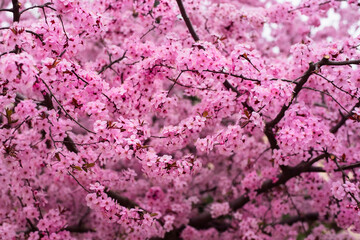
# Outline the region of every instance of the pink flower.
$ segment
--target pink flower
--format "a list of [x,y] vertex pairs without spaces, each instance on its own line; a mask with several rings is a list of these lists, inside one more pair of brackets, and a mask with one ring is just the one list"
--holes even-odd
[[360,108],[358,107],[356,107],[353,111],[353,113],[360,116]]
[[105,187],[103,186],[98,182],[94,183],[96,184],[90,184],[90,190],[96,191],[97,192],[101,192],[103,191]]
[[210,211],[212,218],[216,218],[221,216],[224,215],[228,214],[230,210],[230,207],[228,202],[223,202],[225,203],[213,203],[210,207]]
[[339,200],[342,200],[345,196],[346,192],[345,194],[345,191],[343,187],[343,184],[339,181],[332,183],[332,187],[331,189],[333,196]]

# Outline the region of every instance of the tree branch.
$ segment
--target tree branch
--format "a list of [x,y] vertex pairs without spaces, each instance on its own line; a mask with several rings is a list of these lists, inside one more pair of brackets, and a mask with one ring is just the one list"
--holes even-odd
[[119,195],[113,191],[109,190],[110,189],[105,189],[105,193],[111,198],[115,200],[122,206],[128,208],[132,208],[139,207],[139,205],[133,201],[125,197]]
[[342,116],[341,120],[333,127],[330,130],[330,132],[334,134],[344,125],[347,120],[348,119],[354,114],[352,113],[355,108],[360,107],[360,101],[358,101],[358,102],[348,113],[348,114]]
[[[350,170],[360,167],[360,162],[356,162],[358,163],[348,164],[350,165],[341,166],[333,171],[337,172],[340,172],[342,170]],[[311,166],[313,167],[309,168],[308,172],[325,172],[327,171],[323,168],[321,167]]]
[[194,29],[192,24],[187,14],[183,4],[182,1],[183,0],[176,0],[179,7],[180,12],[183,18],[190,33],[193,39],[197,42],[200,40]]
[[79,126],[88,132],[95,134],[96,133],[88,129],[81,124],[68,113],[62,105],[57,99],[52,92],[50,88],[42,78],[41,80],[42,82],[48,90],[51,96],[52,96],[59,106],[61,108],[65,114],[67,116]]
[[9,12],[13,12],[13,10],[11,9],[0,9],[0,12],[5,12],[5,11]]
[[310,63],[308,69],[301,78],[301,79],[296,85],[293,91],[293,94],[290,102],[288,105],[284,104],[281,109],[280,111],[274,119],[269,122],[266,123],[265,126],[264,132],[268,139],[272,149],[279,149],[279,147],[277,143],[277,141],[273,132],[273,127],[279,123],[285,115],[285,113],[290,107],[294,100],[297,96],[301,90],[303,86],[307,81],[313,72],[316,68],[316,66],[320,64],[321,62],[322,61],[328,61],[325,58],[316,64],[312,63]]
[[46,9],[46,7],[55,11],[56,11],[56,9],[52,7],[49,6],[53,4],[54,3],[48,2],[42,5],[35,5],[25,9],[20,12],[20,15],[24,13],[29,10],[37,8],[41,8],[43,11],[45,7]]
[[15,22],[19,22],[20,20],[20,5],[18,1],[19,0],[12,0],[13,10],[12,8],[13,16],[13,21]]
[[65,228],[65,230],[73,233],[82,233],[93,232],[97,232],[93,229],[89,228],[87,228],[83,226],[71,225],[73,226],[69,226]]
[[[296,85],[293,91],[293,94],[290,102],[288,105],[284,104],[280,111],[274,119],[266,123],[264,132],[268,139],[270,143],[272,149],[278,149],[279,147],[276,140],[275,136],[273,132],[273,128],[282,120],[285,115],[285,113],[290,107],[296,97],[297,97],[304,85],[312,74],[317,71],[323,66],[338,66],[354,64],[360,64],[360,60],[337,61],[331,61],[327,58],[324,57],[323,59],[316,63],[310,63],[308,70],[304,74],[304,75],[300,77],[300,81]],[[343,123],[340,126],[345,123],[346,119],[342,119]],[[338,130],[334,128],[335,133]],[[359,103],[360,107],[360,101]]]
[[[309,172],[313,164],[329,155],[328,153],[324,153],[307,162],[303,161],[294,167],[286,167],[284,171],[278,176],[278,180],[274,183],[273,180],[266,180],[259,189],[256,190],[257,194],[265,193],[274,188],[286,183],[289,180],[300,175],[305,172]],[[189,225],[198,229],[202,229],[211,227],[212,221],[211,214],[206,211],[195,217],[190,219]],[[241,208],[248,203],[250,199],[246,193],[238,198],[230,201],[230,208],[235,211]]]
[[126,56],[125,56],[127,51],[125,51],[122,56],[114,61],[109,61],[111,62],[107,65],[103,66],[99,72],[97,73],[101,74],[102,73],[109,68],[111,68],[113,64],[117,63],[123,60]]
[[76,182],[77,182],[79,186],[83,188],[86,192],[90,193],[90,191],[83,186],[75,177],[72,173],[71,174],[69,170],[68,173]]
[[296,216],[292,216],[288,218],[282,220],[277,224],[283,224],[292,225],[297,222],[301,221],[302,222],[315,221],[319,219],[319,214],[316,212],[312,212],[314,213],[309,213],[302,215]]

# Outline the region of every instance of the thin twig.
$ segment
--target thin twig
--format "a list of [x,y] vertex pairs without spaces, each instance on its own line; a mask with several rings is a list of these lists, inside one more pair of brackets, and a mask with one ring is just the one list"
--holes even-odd
[[76,120],[66,111],[62,105],[57,99],[52,92],[50,88],[42,78],[41,80],[48,90],[51,95],[58,104],[60,107],[68,117],[82,128],[87,131],[94,134],[96,133],[88,129],[81,124]]
[[25,9],[20,12],[20,15],[24,13],[29,10],[33,9],[38,8],[44,9],[46,7],[55,11],[56,11],[56,9],[52,7],[49,6],[53,4],[54,3],[48,2],[42,5],[35,5]]
[[69,170],[68,173],[78,184],[78,185],[82,187],[86,192],[91,193],[91,191],[90,191],[83,186],[74,176],[72,173],[71,174]]
[[5,11],[9,12],[13,12],[13,9],[0,9],[0,12],[5,12]]
[[111,68],[113,64],[117,63],[123,60],[126,56],[126,54],[127,50],[126,50],[121,57],[112,62],[111,62],[107,65],[103,66],[99,72],[97,73],[101,74],[102,73],[109,68]]
[[349,119],[353,114],[353,112],[355,108],[360,107],[360,100],[359,100],[348,113],[347,115],[343,115],[341,118],[341,119],[335,126],[330,129],[330,132],[334,134],[344,125],[348,118]]

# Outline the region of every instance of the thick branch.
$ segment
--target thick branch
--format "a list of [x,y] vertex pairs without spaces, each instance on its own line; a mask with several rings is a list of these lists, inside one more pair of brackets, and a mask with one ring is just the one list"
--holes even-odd
[[[192,24],[189,18],[183,5],[182,0],[177,0],[178,5],[182,16],[191,35],[196,42],[200,40],[194,29]],[[226,80],[223,83],[223,84],[228,90],[230,89],[237,94],[237,98],[238,97],[242,94],[239,91]],[[219,73],[229,75],[236,77],[242,78],[244,80],[249,80],[257,82],[261,82],[258,80],[254,79],[250,79],[245,77],[241,75],[238,75],[221,72],[211,71],[208,72]],[[249,104],[245,103],[244,102],[244,107],[245,107],[252,112],[253,110],[253,108],[247,105]]]
[[[282,120],[285,115],[285,113],[290,107],[296,97],[297,97],[304,85],[308,80],[311,75],[315,72],[320,69],[321,66],[340,66],[354,64],[360,64],[360,60],[338,61],[331,61],[327,58],[323,58],[323,59],[316,63],[310,63],[308,69],[300,79],[300,80],[296,85],[293,91],[293,95],[291,100],[289,104],[284,104],[280,111],[275,118],[271,121],[266,123],[264,132],[268,139],[270,143],[272,149],[278,149],[279,147],[276,140],[275,136],[273,132],[273,128]],[[339,127],[344,124],[347,118],[343,118],[340,123],[331,130],[332,133],[336,132]],[[358,104],[360,105],[360,101]]]
[[270,143],[272,149],[278,149],[279,147],[278,145],[274,134],[272,128],[280,122],[285,115],[285,113],[290,107],[293,102],[293,100],[297,97],[303,86],[307,81],[313,72],[316,68],[316,66],[320,64],[323,61],[327,61],[327,59],[323,60],[325,59],[322,60],[316,64],[312,63],[309,64],[309,68],[301,78],[301,79],[296,85],[293,91],[292,99],[288,105],[284,104],[281,109],[280,111],[275,118],[271,121],[266,123],[264,132],[268,139]]
[[15,22],[19,22],[20,20],[20,5],[18,1],[19,0],[12,0],[13,10],[12,9],[13,13],[13,21]]
[[334,66],[340,66],[349,65],[356,64],[360,64],[360,58],[359,60],[355,60],[339,61],[331,61],[329,60],[327,61],[323,64],[321,65]]
[[75,226],[69,226],[65,228],[65,230],[73,233],[82,233],[93,232],[97,232],[93,229],[84,227],[85,226],[77,226],[73,225]]
[[[309,172],[313,164],[329,155],[328,152],[320,155],[308,162],[302,162],[294,167],[286,167],[284,171],[278,176],[278,179],[275,183],[271,180],[266,180],[259,189],[256,190],[257,194],[265,193],[274,188],[286,183],[289,180],[300,175],[305,172]],[[190,219],[189,225],[199,229],[208,228],[212,226],[212,221],[210,212],[204,212],[199,215],[195,217]],[[250,199],[246,193],[238,198],[231,201],[230,204],[230,208],[235,211],[241,208],[248,203]]]
[[122,206],[128,208],[132,208],[139,207],[139,205],[131,200],[125,197],[119,195],[115,193],[115,192],[108,189],[106,189],[105,192],[109,197],[115,200]]
[[300,221],[302,222],[315,221],[319,219],[319,214],[315,212],[313,213],[308,213],[303,215],[297,216],[293,216],[280,221],[279,224],[284,224],[291,225],[295,223]]

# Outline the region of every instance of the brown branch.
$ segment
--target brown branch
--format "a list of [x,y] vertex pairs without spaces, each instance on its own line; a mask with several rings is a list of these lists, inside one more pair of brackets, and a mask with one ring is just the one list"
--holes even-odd
[[0,9],[0,12],[5,12],[5,11],[9,12],[13,12],[13,10],[11,9]]
[[119,62],[123,60],[126,56],[125,56],[127,51],[125,51],[122,56],[114,61],[109,61],[111,62],[107,65],[103,66],[99,72],[98,73],[100,74],[107,70],[107,69],[112,67],[112,65]]
[[348,119],[354,114],[352,113],[355,108],[360,107],[360,100],[349,112],[348,114],[342,116],[341,120],[333,127],[330,130],[330,132],[334,134],[344,125],[347,120]]
[[[288,190],[288,188],[285,184],[284,189],[285,187],[285,191],[287,195],[287,196],[296,212],[297,212],[297,216],[299,217],[303,215],[296,205],[291,195]],[[306,232],[306,229],[303,222],[301,220],[301,225],[303,232]]]
[[[303,87],[304,90],[309,90],[313,91],[318,92],[323,95],[325,95],[329,97],[337,104],[346,112],[348,113],[347,109],[343,106],[341,105],[339,101],[334,98],[331,94],[329,94],[327,90],[324,91],[309,87]],[[324,101],[323,99],[323,103],[319,104],[315,103],[317,107],[318,106],[322,106],[327,108],[327,107],[324,102]]]
[[[303,5],[305,6],[298,7],[294,9],[288,10],[288,13],[290,13],[294,11],[306,8],[309,8],[313,6],[309,4],[310,5]],[[319,6],[332,2],[330,1],[327,1],[323,2],[317,5]]]
[[[281,121],[285,114],[285,113],[290,107],[293,101],[297,96],[301,90],[303,86],[307,81],[313,72],[316,68],[316,65],[319,65],[320,62],[318,64],[310,63],[309,66],[308,70],[305,73],[301,78],[301,79],[296,85],[293,91],[292,99],[288,105],[284,104],[280,111],[275,118],[271,121],[265,124],[267,128],[272,128]],[[328,61],[327,60],[327,59],[324,60]],[[324,59],[323,60],[320,60],[323,61]]]
[[[224,87],[228,90],[230,90],[236,93],[237,94],[236,97],[238,97],[242,95],[237,89],[237,88],[232,85],[231,83],[226,80],[223,83]],[[246,101],[244,102],[242,102],[242,104],[250,113],[254,111],[255,111]]]
[[[329,155],[328,153],[324,153],[307,162],[303,161],[294,167],[286,167],[284,171],[278,176],[278,180],[274,183],[273,180],[266,180],[259,189],[256,190],[257,194],[265,193],[274,188],[286,183],[289,180],[300,175],[305,172],[309,172],[313,164]],[[199,215],[194,217],[190,219],[189,225],[193,227],[198,229],[202,229],[212,227],[212,220],[210,212],[205,211]],[[230,201],[230,208],[235,211],[241,208],[248,203],[250,199],[246,193],[238,198]]]
[[[194,29],[192,24],[189,18],[183,5],[182,0],[177,0],[178,5],[182,16],[191,35],[193,39],[197,42],[200,40]],[[237,97],[241,95],[239,91],[234,87],[226,80],[223,83],[223,84],[227,89],[231,89],[233,91],[237,94]],[[246,78],[241,75],[240,76],[233,74],[228,74],[235,77],[239,77],[243,79],[244,79]],[[227,74],[223,72],[219,72],[217,73],[225,74]],[[247,80],[254,80],[252,79],[245,79]]]
[[142,39],[149,33],[155,29],[156,29],[156,26],[154,26],[150,29],[144,34],[139,38]]
[[57,15],[57,16],[59,19],[62,26],[63,31],[66,38],[66,43],[68,43],[69,38],[66,32],[65,28],[61,15]]
[[70,71],[80,80],[85,83],[85,88],[88,84],[89,86],[89,84],[90,83],[85,80],[80,76],[73,70]]
[[222,74],[231,76],[237,78],[241,78],[243,80],[252,81],[258,83],[262,82],[261,81],[257,79],[248,78],[242,75],[242,74],[240,75],[229,73],[221,71],[207,70],[209,69],[203,71],[219,74]]
[[69,226],[65,228],[65,230],[73,233],[83,233],[92,232],[96,232],[95,230],[91,228],[87,228],[83,226],[79,226],[73,225],[74,226]]
[[20,2],[19,4],[18,0],[12,0],[13,10],[12,8],[13,16],[13,21],[15,22],[19,22],[20,20]]
[[16,53],[17,50],[11,50],[13,51],[5,52],[0,54],[0,58],[5,55],[11,53]]
[[302,222],[315,221],[319,219],[319,214],[316,212],[312,212],[314,213],[308,213],[303,215],[295,216],[290,217],[285,219],[278,222],[278,224],[283,224],[292,225],[297,222],[301,221]]
[[45,45],[45,42],[43,41],[43,37],[40,35],[30,30],[26,30],[24,31],[33,35],[40,40],[43,45]]
[[88,132],[95,134],[96,133],[88,129],[81,124],[68,113],[62,105],[57,99],[52,92],[50,88],[42,78],[41,80],[42,82],[48,90],[50,94],[54,99],[65,114],[67,116],[79,126]]
[[192,24],[187,14],[183,4],[182,0],[176,0],[179,7],[180,12],[183,18],[190,33],[193,39],[197,42],[200,40],[194,29]]
[[[346,181],[346,177],[347,178],[350,180],[349,176],[345,173],[344,169],[340,166],[337,160],[337,158],[335,155],[332,159],[335,163],[338,168],[341,172],[343,177],[343,182],[345,185]],[[360,207],[360,202],[352,192],[348,191],[345,190],[346,193],[350,195],[353,200],[357,203],[357,207]]]
[[321,65],[332,66],[339,66],[352,65],[352,64],[356,65],[360,64],[360,59],[356,60],[352,60],[340,61],[332,61],[328,60]]
[[48,2],[42,5],[35,5],[25,9],[20,12],[20,15],[24,13],[29,10],[37,8],[41,8],[43,11],[45,7],[46,9],[46,7],[55,11],[56,11],[56,9],[52,7],[49,6],[53,4],[54,3]]
[[343,89],[335,84],[334,85],[334,81],[329,80],[329,79],[322,75],[318,73],[313,73],[316,75],[320,77],[328,82],[334,87],[339,90],[348,95],[353,99],[353,98],[357,98],[356,96],[348,92]]
[[304,85],[312,74],[317,72],[322,66],[340,66],[354,64],[360,64],[360,60],[337,61],[331,61],[327,58],[324,57],[323,59],[316,63],[310,63],[309,66],[308,70],[300,77],[300,81],[296,83],[290,103],[286,105],[286,104],[283,105],[280,111],[274,119],[269,122],[266,123],[264,132],[268,139],[270,143],[272,149],[278,149],[279,147],[276,140],[275,136],[273,132],[273,127],[274,127],[282,120],[285,115],[285,113],[290,107],[294,100],[298,95],[302,89]]
[[290,107],[294,100],[297,96],[301,90],[303,86],[307,81],[313,72],[316,68],[316,64],[317,66],[322,61],[326,61],[328,60],[324,58],[324,59],[317,63],[318,64],[310,63],[308,69],[301,78],[301,79],[296,85],[293,91],[292,99],[291,99],[290,103],[286,105],[286,104],[283,105],[280,111],[274,119],[269,122],[266,123],[265,126],[264,132],[268,139],[272,149],[279,149],[279,147],[277,143],[277,141],[273,132],[273,127],[279,123],[285,115],[285,113]]
[[43,96],[44,100],[39,103],[39,105],[44,106],[49,110],[55,109],[54,108],[51,97],[48,92],[43,91],[42,94],[43,92]]
[[[334,170],[336,172],[337,172],[348,170],[353,170],[351,169],[359,168],[360,166],[360,162],[356,163],[355,163],[343,166],[338,166],[340,167]],[[315,166],[312,166],[309,170],[308,172],[327,172],[324,168]]]
[[[29,226],[30,226],[30,230],[31,232],[38,231],[38,229],[32,222],[29,218],[26,218],[26,220]],[[17,197],[19,201],[22,208],[26,207],[25,206],[24,203],[23,203],[21,198],[19,197]]]
[[105,193],[111,198],[115,200],[122,206],[128,208],[132,208],[139,207],[139,205],[133,201],[125,197],[119,195],[113,191],[108,189],[105,189]]
[[90,190],[86,189],[77,179],[69,170],[68,173],[76,182],[77,182],[79,186],[83,188],[86,192],[90,193]]
[[349,170],[360,167],[360,162],[356,163],[355,163],[348,165],[344,166],[340,166],[340,169],[336,169],[335,171],[341,171],[341,169],[344,170]]

